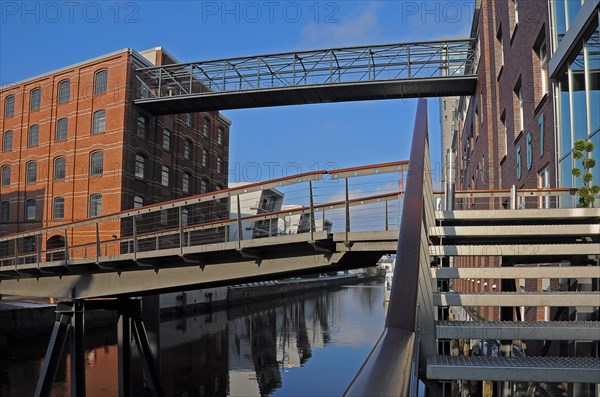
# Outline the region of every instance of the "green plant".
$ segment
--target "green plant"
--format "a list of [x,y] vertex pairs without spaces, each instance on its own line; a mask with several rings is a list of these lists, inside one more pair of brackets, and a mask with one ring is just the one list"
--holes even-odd
[[574,147],[573,156],[575,160],[582,160],[581,163],[583,170],[578,167],[574,167],[572,170],[572,174],[577,178],[581,177],[584,185],[578,189],[579,207],[588,207],[594,203],[595,197],[596,194],[600,193],[600,186],[596,184],[592,185],[593,176],[591,170],[596,164],[596,160],[587,155],[594,150],[594,143],[583,140],[576,140]]

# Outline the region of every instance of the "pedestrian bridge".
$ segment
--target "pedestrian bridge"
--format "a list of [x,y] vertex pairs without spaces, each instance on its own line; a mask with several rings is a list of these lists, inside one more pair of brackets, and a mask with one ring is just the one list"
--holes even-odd
[[474,93],[477,81],[476,73],[478,57],[475,39],[456,39],[451,40],[337,48],[261,55],[197,62],[170,64],[136,69],[137,85],[134,103],[155,115],[272,106],[365,100],[470,95]]

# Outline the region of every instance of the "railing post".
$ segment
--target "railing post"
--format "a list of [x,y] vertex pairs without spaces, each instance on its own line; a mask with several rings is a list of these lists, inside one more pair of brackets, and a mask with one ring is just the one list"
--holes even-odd
[[182,207],[179,207],[178,210],[179,233],[179,244],[181,253],[183,253],[184,240],[183,221],[183,214]]
[[69,249],[68,236],[67,229],[64,230],[65,244],[65,263],[66,265],[69,259]]
[[238,239],[238,248],[241,249],[241,241],[243,240],[242,231],[241,211],[240,196],[238,193],[237,198],[237,213]]
[[444,188],[445,190],[445,210],[450,211],[454,210],[455,190],[455,160],[454,151],[451,149],[447,149],[446,155],[445,184]]
[[38,268],[40,267],[41,259],[41,235],[39,234],[37,235],[36,236],[36,256]]
[[132,219],[132,228],[133,244],[133,248],[134,258],[137,258],[138,246],[137,233],[137,229],[136,218],[135,215]]
[[14,240],[14,262],[15,270],[17,270],[18,262],[18,240],[16,237]]
[[309,185],[310,207],[310,238],[311,242],[314,241],[315,222],[314,201],[313,194],[312,181],[309,181]]
[[97,264],[99,262],[99,258],[101,251],[100,239],[99,232],[99,223],[98,221],[95,225],[96,243],[96,260]]
[[410,45],[408,45],[407,48],[407,62],[408,74],[408,78],[411,78],[411,69],[410,52]]
[[347,177],[345,180],[345,243],[349,245],[350,218],[350,214],[349,195],[349,181]]
[[163,68],[159,69],[159,73],[158,90],[158,96],[161,97],[162,97],[162,69]]
[[386,197],[385,202],[385,230],[388,231],[389,229],[389,219],[388,221],[389,215],[388,204],[388,200]]
[[517,190],[515,185],[512,185],[510,193],[510,208],[511,210],[515,210],[517,207]]

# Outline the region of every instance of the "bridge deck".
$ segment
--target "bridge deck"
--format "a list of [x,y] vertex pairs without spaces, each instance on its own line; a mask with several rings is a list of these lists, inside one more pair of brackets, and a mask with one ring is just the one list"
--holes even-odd
[[537,322],[495,321],[480,322],[476,321],[438,321],[435,326],[438,339],[488,339],[513,340],[517,339],[526,340],[559,340],[596,341],[600,340],[600,321],[559,321]]

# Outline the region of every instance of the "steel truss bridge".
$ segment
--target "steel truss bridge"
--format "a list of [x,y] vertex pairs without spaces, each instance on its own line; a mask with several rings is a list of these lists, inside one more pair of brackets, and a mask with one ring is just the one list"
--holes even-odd
[[157,66],[137,69],[137,91],[135,103],[154,114],[163,114],[288,105],[364,100],[469,95],[474,92],[477,80],[476,72],[478,57],[475,39],[437,41],[340,48],[294,52]]
[[[459,191],[453,196],[433,191],[429,160],[426,99],[421,99],[418,106],[409,161],[308,173],[177,200],[78,222],[1,237],[6,253],[0,260],[0,294],[63,297],[36,391],[38,396],[49,396],[57,370],[70,343],[71,394],[85,396],[84,313],[89,310],[114,310],[119,312],[119,394],[131,395],[131,340],[135,340],[153,393],[164,396],[156,363],[159,349],[151,327],[157,325],[158,307],[129,297],[370,266],[384,254],[397,253],[393,287],[384,332],[347,391],[348,396],[381,395],[416,396],[421,381],[428,395],[443,396],[449,381],[468,380],[507,382],[564,382],[590,389],[600,382],[600,358],[576,346],[597,346],[600,338],[598,318],[600,266],[600,210],[592,208],[558,208],[558,200],[574,198],[575,191],[568,189],[537,189],[517,191]],[[155,114],[319,102],[471,93],[475,84],[476,44],[469,40],[317,51],[138,69],[139,95],[135,102]],[[542,348],[521,356],[464,356],[451,349],[453,341],[498,339],[510,347],[514,341],[541,342]],[[577,279],[586,291],[557,290],[518,292],[515,279],[550,279]],[[553,322],[513,321],[512,313],[522,307],[557,307]],[[510,321],[484,321],[474,309],[491,306],[510,313]],[[285,195],[286,206],[271,208],[255,198],[257,193]],[[502,288],[453,288],[453,282],[498,283]],[[557,354],[550,348],[563,340],[573,343]],[[463,49],[464,57],[446,52],[451,43]],[[45,244],[58,235],[63,246]],[[592,313],[587,319],[577,316],[580,309]],[[416,47],[428,53],[414,59]],[[243,213],[247,207],[257,211],[252,215]],[[485,264],[472,266],[477,257]]]

